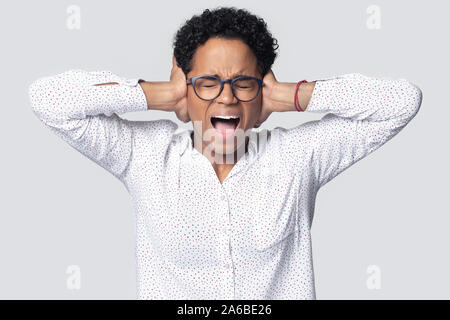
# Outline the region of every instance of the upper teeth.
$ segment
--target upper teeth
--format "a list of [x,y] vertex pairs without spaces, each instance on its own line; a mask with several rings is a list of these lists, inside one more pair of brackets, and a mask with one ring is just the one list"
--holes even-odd
[[216,118],[229,119],[236,119],[239,117],[235,116],[215,116]]

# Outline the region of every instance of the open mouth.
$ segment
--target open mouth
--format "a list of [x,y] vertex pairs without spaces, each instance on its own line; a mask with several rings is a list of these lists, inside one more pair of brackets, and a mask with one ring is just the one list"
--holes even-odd
[[240,117],[230,117],[214,116],[210,119],[213,127],[224,136],[226,136],[234,134],[234,133],[238,127],[240,122]]

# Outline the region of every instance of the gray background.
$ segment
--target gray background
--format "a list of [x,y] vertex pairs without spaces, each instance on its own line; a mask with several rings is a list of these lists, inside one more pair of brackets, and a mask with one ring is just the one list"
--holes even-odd
[[[280,45],[273,71],[279,81],[290,82],[355,72],[371,76],[405,78],[419,86],[423,92],[423,103],[420,111],[408,126],[389,142],[323,187],[318,194],[312,232],[317,299],[387,299],[450,298],[449,217],[448,193],[449,161],[447,120],[450,114],[448,99],[449,86],[448,1],[126,1],[16,1],[0,2],[2,124],[0,128],[1,147],[0,256],[0,298],[47,299],[136,299],[134,240],[134,221],[130,198],[124,186],[112,175],[83,156],[45,128],[32,112],[27,95],[28,87],[34,79],[74,68],[90,70],[109,70],[126,77],[138,77],[152,81],[168,81],[170,73],[173,35],[185,20],[207,8],[223,5],[243,7],[264,18]],[[320,118],[320,114],[292,112],[272,115],[262,127],[291,127],[303,122]],[[181,127],[191,128],[177,120],[175,115],[159,111],[127,113],[124,118],[145,120],[164,118],[175,120]],[[81,8],[81,30],[68,30],[66,8],[73,3]],[[381,289],[371,291],[366,285],[368,265],[378,265],[381,271]],[[68,290],[66,268],[77,264],[81,270],[81,289]],[[370,15],[365,11],[372,4],[381,8],[381,30],[370,30],[365,24]]]

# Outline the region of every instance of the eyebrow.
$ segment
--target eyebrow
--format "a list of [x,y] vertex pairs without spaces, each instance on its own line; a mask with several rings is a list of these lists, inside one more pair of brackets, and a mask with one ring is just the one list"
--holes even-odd
[[[231,77],[232,79],[238,77],[243,76],[247,76],[252,77],[252,76],[244,74],[239,73],[239,74],[232,75]],[[221,77],[217,74],[214,74],[214,76],[216,76],[220,78]]]

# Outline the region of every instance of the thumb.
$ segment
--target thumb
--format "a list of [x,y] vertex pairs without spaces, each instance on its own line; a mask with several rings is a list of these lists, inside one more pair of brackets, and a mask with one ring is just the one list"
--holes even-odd
[[267,73],[264,78],[264,80],[268,83],[276,82],[277,81],[273,72],[271,68]]

